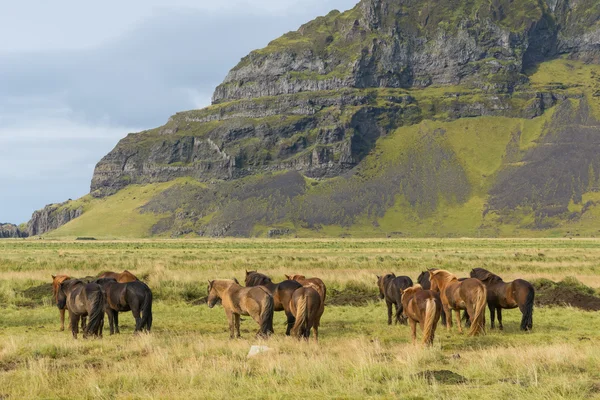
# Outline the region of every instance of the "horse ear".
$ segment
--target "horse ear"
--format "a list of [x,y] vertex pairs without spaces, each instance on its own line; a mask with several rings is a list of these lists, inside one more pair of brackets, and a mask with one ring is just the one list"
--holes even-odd
[[247,270],[245,270],[246,276],[250,275],[249,274],[249,271]]
[[53,275],[52,275],[51,275],[53,280],[57,277]]
[[232,279],[235,283],[239,285],[239,281],[234,277]]
[[286,279],[288,280],[292,280],[292,277],[286,274],[285,275]]
[[381,277],[378,275],[376,275],[377,279],[379,280]]
[[396,277],[395,273],[393,273],[389,274],[393,277]]

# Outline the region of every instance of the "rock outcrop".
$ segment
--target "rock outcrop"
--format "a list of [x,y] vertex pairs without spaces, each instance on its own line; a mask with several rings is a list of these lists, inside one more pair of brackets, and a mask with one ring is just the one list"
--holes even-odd
[[5,238],[24,238],[28,236],[27,232],[24,232],[19,229],[19,227],[13,224],[7,223],[0,223],[0,239]]
[[27,235],[32,236],[40,235],[53,230],[80,216],[83,212],[82,208],[73,209],[69,207],[69,202],[64,202],[64,203],[48,205],[41,210],[35,211],[27,225]]

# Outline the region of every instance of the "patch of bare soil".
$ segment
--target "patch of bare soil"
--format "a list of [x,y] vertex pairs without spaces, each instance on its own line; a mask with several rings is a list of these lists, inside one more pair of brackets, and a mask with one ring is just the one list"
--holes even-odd
[[567,278],[560,282],[554,282],[547,280],[541,280],[534,283],[536,290],[535,302],[537,306],[567,306],[567,305],[589,311],[600,311],[600,298],[595,293],[594,289],[584,285],[572,278]]

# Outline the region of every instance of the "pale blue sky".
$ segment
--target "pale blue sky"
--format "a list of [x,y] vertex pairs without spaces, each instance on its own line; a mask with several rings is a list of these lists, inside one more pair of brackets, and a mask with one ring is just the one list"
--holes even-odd
[[34,1],[30,0],[10,1],[0,0],[0,65],[0,222],[22,223],[28,220],[32,212],[48,204],[82,196],[88,192],[94,166],[125,134],[162,125],[174,112],[207,106],[214,88],[237,62],[252,49],[263,47],[272,39],[334,9],[344,10],[352,7],[358,0],[141,0],[90,2],[78,0]]

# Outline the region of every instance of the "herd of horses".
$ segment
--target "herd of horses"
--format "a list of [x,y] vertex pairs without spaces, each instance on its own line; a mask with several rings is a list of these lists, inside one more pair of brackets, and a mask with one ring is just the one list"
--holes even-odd
[[[521,279],[506,283],[498,276],[482,268],[474,268],[468,278],[458,278],[447,270],[431,269],[421,272],[415,285],[410,277],[391,274],[376,277],[381,299],[385,300],[387,307],[388,324],[397,323],[405,324],[410,323],[412,342],[416,343],[417,323],[423,332],[423,344],[432,345],[439,320],[450,330],[452,326],[452,311],[454,311],[459,332],[463,333],[462,320],[469,326],[469,336],[485,334],[485,307],[490,308],[491,328],[495,329],[495,319],[497,315],[499,329],[503,329],[501,309],[519,308],[522,314],[520,330],[531,331],[535,291],[530,283]],[[284,311],[287,321],[286,335],[309,340],[311,330],[317,342],[320,321],[325,309],[326,286],[320,278],[307,278],[302,275],[286,275],[286,280],[275,284],[268,276],[255,271],[246,271],[245,286],[241,286],[237,279],[209,281],[207,303],[211,309],[220,301],[227,316],[231,338],[240,337],[240,316],[250,316],[259,326],[257,336],[265,338],[274,333],[273,324],[273,312]],[[152,324],[152,293],[149,287],[129,271],[123,273],[105,272],[89,283],[63,275],[53,276],[53,295],[60,312],[61,330],[64,330],[65,311],[69,311],[69,324],[74,338],[78,337],[80,320],[84,336],[102,336],[105,313],[109,318],[110,334],[119,333],[118,313],[131,311],[136,321],[135,332],[150,331]]]

